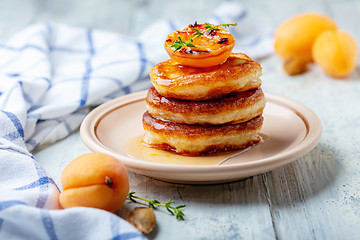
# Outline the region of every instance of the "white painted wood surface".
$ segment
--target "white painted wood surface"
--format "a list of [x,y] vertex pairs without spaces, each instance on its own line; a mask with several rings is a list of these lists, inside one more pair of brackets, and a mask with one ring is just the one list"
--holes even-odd
[[[323,135],[319,144],[313,151],[291,164],[267,173],[233,183],[199,186],[183,185],[166,183],[136,174],[130,173],[131,190],[144,197],[165,201],[172,199],[179,204],[186,204],[185,214],[186,220],[182,222],[176,220],[165,211],[156,211],[158,224],[155,231],[147,237],[153,239],[360,239],[360,105],[360,72],[358,68],[349,78],[342,80],[332,79],[324,74],[318,66],[312,66],[310,71],[302,75],[290,77],[283,72],[280,59],[275,55],[260,61],[264,70],[263,87],[265,91],[287,96],[308,106],[319,116],[323,124]],[[0,38],[6,38],[30,24],[40,21],[56,21],[68,24],[110,30],[134,36],[140,33],[144,27],[161,18],[177,18],[186,23],[206,19],[210,14],[222,1],[209,0],[193,1],[189,0],[175,1],[148,0],[122,1],[111,0],[51,1],[29,0],[0,0]],[[341,28],[349,32],[360,42],[360,1],[327,0],[271,0],[241,1],[248,10],[255,14],[261,14],[274,28],[281,22],[297,13],[308,11],[316,11],[333,17]],[[54,179],[59,184],[61,170],[73,159],[81,154],[89,151],[81,141],[79,134],[75,132],[65,139],[34,153],[35,157]],[[128,202],[118,214],[123,217],[135,204]]]

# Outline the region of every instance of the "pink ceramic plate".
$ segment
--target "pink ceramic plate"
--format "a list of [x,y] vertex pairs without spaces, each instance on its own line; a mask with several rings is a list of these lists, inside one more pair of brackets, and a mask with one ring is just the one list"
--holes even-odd
[[234,181],[269,171],[289,163],[297,159],[312,150],[320,140],[322,129],[320,120],[309,108],[295,101],[277,95],[266,93],[267,104],[263,114],[264,118],[264,124],[261,131],[264,140],[255,147],[231,158],[220,165],[199,166],[193,165],[181,165],[158,163],[133,158],[128,156],[124,149],[129,140],[144,133],[142,126],[142,115],[146,110],[145,99],[147,90],[137,93],[126,95],[110,101],[101,105],[88,114],[81,126],[80,133],[83,141],[91,151],[108,153],[118,158],[127,166],[128,170],[158,179],[173,182],[198,184]]

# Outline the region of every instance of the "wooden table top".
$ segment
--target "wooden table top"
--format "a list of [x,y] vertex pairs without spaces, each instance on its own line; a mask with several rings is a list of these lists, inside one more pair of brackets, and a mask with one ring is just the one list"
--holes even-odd
[[[178,221],[164,210],[156,210],[157,224],[156,230],[147,237],[151,239],[360,239],[360,108],[360,72],[359,68],[348,78],[341,80],[328,77],[318,66],[312,65],[307,73],[292,77],[286,75],[282,68],[282,62],[278,56],[273,55],[259,61],[263,68],[262,86],[265,91],[291,98],[311,108],[320,117],[323,127],[323,134],[318,146],[309,153],[290,164],[271,171],[236,182],[212,185],[185,185],[168,183],[130,172],[131,190],[144,197],[165,202],[171,198],[178,204],[186,204],[185,213],[185,221]],[[194,1],[188,0],[176,1],[147,0],[123,1],[110,0],[52,1],[21,0],[13,1],[0,1],[0,38],[6,38],[32,23],[40,21],[54,21],[79,26],[83,26],[114,31],[132,36],[136,36],[147,26],[159,19],[168,18],[177,18],[186,23],[191,23],[195,20],[204,21],[222,1],[208,0]],[[261,15],[274,29],[283,21],[297,13],[312,11],[323,13],[333,18],[341,28],[353,35],[360,43],[360,1],[280,0],[267,1],[263,0],[241,1],[249,12]],[[35,157],[54,179],[59,184],[61,170],[74,158],[89,151],[82,142],[78,130],[63,140],[35,152]],[[118,215],[124,216],[134,204],[128,202]]]

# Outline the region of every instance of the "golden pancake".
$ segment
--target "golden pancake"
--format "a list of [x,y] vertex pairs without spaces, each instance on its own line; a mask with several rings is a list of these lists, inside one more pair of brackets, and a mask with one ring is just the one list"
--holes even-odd
[[261,116],[254,118],[247,122],[236,124],[210,125],[193,125],[181,124],[169,121],[166,121],[152,117],[148,112],[145,112],[143,116],[143,126],[145,131],[145,135],[143,139],[144,144],[156,148],[173,151],[179,154],[193,156],[206,155],[215,153],[241,149],[260,141],[259,133],[263,122],[263,117]]
[[248,121],[253,118],[261,115],[265,106],[266,100],[261,88],[257,88],[249,91],[232,93],[226,95],[220,98],[203,101],[197,101],[179,100],[172,98],[167,98],[160,95],[153,86],[148,92],[146,99],[147,109],[150,115],[154,117],[179,123],[192,124],[210,124],[239,123]]
[[234,92],[246,91],[260,87],[261,83],[260,77],[262,73],[262,69],[260,64],[244,54],[238,53],[232,53],[225,63],[216,66],[205,68],[198,68],[183,66],[170,59],[154,66],[150,72],[150,77],[153,84],[156,89],[162,96],[184,100],[206,100],[214,98],[218,98],[229,93]]

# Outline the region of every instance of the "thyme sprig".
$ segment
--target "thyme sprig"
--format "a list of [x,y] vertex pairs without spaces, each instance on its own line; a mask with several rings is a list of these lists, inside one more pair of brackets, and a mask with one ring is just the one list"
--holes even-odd
[[[194,39],[195,39],[203,35],[207,32],[212,30],[215,31],[220,30],[219,26],[220,27],[224,27],[226,28],[232,26],[237,26],[237,24],[222,24],[216,25],[214,26],[209,23],[205,23],[205,30],[201,31],[193,27],[191,28],[196,32],[192,35],[194,35],[194,37],[190,38],[186,41],[182,40],[180,36],[178,36],[178,40],[174,41],[174,44],[170,46],[175,48],[174,52],[175,52],[181,49],[184,45],[190,47],[195,47],[192,43]],[[197,23],[194,24],[197,25]]]
[[171,205],[175,202],[171,200],[170,200],[164,204],[161,203],[157,200],[149,200],[135,195],[134,196],[135,192],[130,192],[128,195],[127,199],[132,201],[135,202],[136,202],[135,198],[136,199],[142,200],[148,203],[149,207],[151,207],[154,209],[155,209],[159,206],[165,207],[168,212],[176,217],[177,220],[184,220],[184,215],[183,211],[186,205],[179,205],[174,207],[174,206]]
[[189,38],[189,40],[185,41],[182,40],[180,36],[178,36],[178,39],[180,40],[176,40],[173,45],[170,46],[175,48],[174,52],[175,52],[182,48],[183,45],[185,45],[189,47],[195,47],[192,43],[194,38]]

